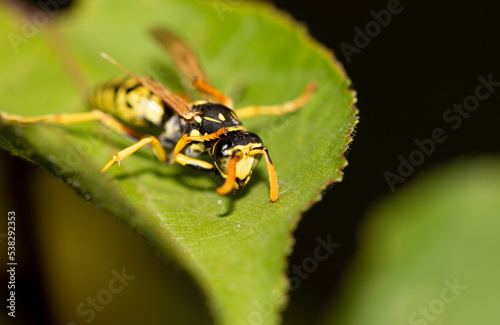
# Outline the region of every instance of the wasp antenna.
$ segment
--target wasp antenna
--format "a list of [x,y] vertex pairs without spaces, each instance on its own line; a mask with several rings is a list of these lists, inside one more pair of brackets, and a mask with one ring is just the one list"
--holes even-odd
[[127,74],[138,81],[142,83],[141,79],[136,75],[122,65],[110,56],[103,52],[100,52],[100,55],[111,63],[119,68]]
[[105,53],[104,52],[100,52],[100,55],[105,58],[110,59],[111,59],[111,57]]
[[121,66],[120,65],[117,61],[107,54],[103,52],[100,52],[100,56],[104,58],[112,63],[117,66]]
[[278,181],[275,169],[268,152],[267,148],[263,147],[265,148],[262,150],[266,160],[268,172],[270,187],[270,200],[273,202],[277,201],[279,194],[278,185]]

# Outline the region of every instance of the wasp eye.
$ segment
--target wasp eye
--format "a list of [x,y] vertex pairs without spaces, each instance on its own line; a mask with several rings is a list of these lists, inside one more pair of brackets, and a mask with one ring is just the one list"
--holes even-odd
[[215,143],[212,150],[212,154],[219,157],[226,156],[230,156],[227,152],[227,150],[231,148],[232,144],[229,138],[225,137],[222,137]]
[[215,143],[212,149],[211,155],[217,169],[223,174],[225,174],[227,169],[227,165],[229,161],[230,157],[228,150],[232,147],[232,143],[230,139],[226,137],[222,137]]

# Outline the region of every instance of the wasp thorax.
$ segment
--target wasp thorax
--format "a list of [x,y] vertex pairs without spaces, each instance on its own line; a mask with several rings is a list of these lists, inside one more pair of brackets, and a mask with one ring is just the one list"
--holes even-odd
[[227,136],[220,138],[215,144],[212,149],[211,155],[216,167],[224,178],[226,178],[228,174],[228,168],[231,158],[236,160],[234,173],[236,178],[235,189],[243,188],[249,180],[253,170],[258,164],[262,156],[263,151],[263,146],[262,141],[258,135],[250,132],[237,132],[227,134]]

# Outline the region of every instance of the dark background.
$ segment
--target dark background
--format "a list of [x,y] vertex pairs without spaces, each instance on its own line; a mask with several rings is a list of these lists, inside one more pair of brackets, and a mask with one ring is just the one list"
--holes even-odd
[[[444,143],[436,145],[435,149],[405,182],[409,181],[436,165],[462,156],[495,153],[500,151],[499,111],[500,87],[486,100],[480,102],[478,109],[454,131],[443,119],[443,113],[474,93],[480,75],[486,78],[491,73],[493,80],[500,81],[500,27],[497,1],[458,2],[454,1],[400,1],[401,12],[391,16],[391,22],[379,31],[359,53],[346,57],[339,46],[343,43],[354,45],[355,27],[364,30],[367,23],[375,20],[370,11],[386,10],[390,1],[292,1],[281,0],[273,2],[298,20],[304,22],[313,36],[335,52],[352,81],[352,86],[358,93],[360,117],[348,155],[349,166],[345,170],[344,181],[331,187],[322,201],[305,214],[295,234],[296,242],[290,265],[301,265],[306,258],[312,255],[317,245],[316,238],[331,236],[332,241],[339,243],[340,247],[291,293],[291,300],[285,315],[285,321],[304,317],[310,323],[315,323],[326,305],[338,292],[339,286],[356,251],[357,231],[371,205],[392,192],[384,176],[385,171],[397,172],[400,155],[407,158],[417,147],[414,141],[429,138],[435,128],[442,128],[448,137]],[[34,167],[1,153],[8,170],[14,170],[15,179],[10,179],[12,192],[20,193]],[[31,288],[40,287],[34,277]]]

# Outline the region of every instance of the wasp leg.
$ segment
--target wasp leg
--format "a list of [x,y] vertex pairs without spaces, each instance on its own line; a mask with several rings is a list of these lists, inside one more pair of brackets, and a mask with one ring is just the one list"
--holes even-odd
[[72,124],[81,123],[89,121],[98,120],[102,118],[102,114],[105,114],[101,111],[96,111],[85,112],[81,113],[65,113],[49,115],[34,117],[25,117],[13,114],[6,113],[4,112],[0,112],[0,116],[4,119],[10,121],[14,121],[23,123],[46,122],[50,122],[67,125]]
[[229,193],[234,189],[234,185],[236,181],[235,171],[236,167],[236,163],[238,158],[237,156],[232,156],[229,161],[227,169],[226,178],[223,184],[216,190],[218,194],[223,195],[225,195]]
[[194,77],[193,81],[193,85],[195,86],[201,91],[217,100],[218,102],[227,107],[231,109],[233,109],[233,103],[231,98],[225,95],[215,88],[198,77]]
[[195,169],[203,171],[213,172],[216,170],[215,169],[214,165],[204,161],[189,157],[183,154],[176,154],[178,155],[174,156],[175,160],[180,164],[184,166],[188,166]]
[[114,163],[118,163],[123,159],[127,157],[145,145],[151,143],[157,159],[163,162],[167,161],[167,155],[165,151],[158,140],[153,136],[145,138],[140,134],[122,124],[116,119],[110,115],[98,110],[91,110],[93,111],[80,113],[65,113],[35,117],[23,117],[16,115],[0,112],[0,117],[9,121],[15,121],[23,123],[46,122],[50,122],[64,125],[68,125],[93,121],[99,121],[116,132],[129,135],[141,140],[135,144],[113,155],[113,158],[102,168],[101,172],[108,170]]
[[280,105],[269,105],[263,106],[253,105],[234,110],[239,118],[245,118],[254,117],[260,115],[282,115],[290,113],[296,111],[300,108],[304,106],[311,98],[316,86],[317,85],[313,82],[308,83],[303,92],[300,96],[293,100]]
[[154,152],[158,160],[162,162],[167,162],[167,155],[164,149],[161,145],[157,138],[153,136],[149,136],[151,137],[146,137],[142,139],[138,142],[131,146],[114,154],[112,159],[102,168],[101,172],[107,171],[110,167],[116,163],[120,164],[120,161],[129,156],[147,144],[151,144]]
[[178,141],[174,149],[173,154],[175,161],[184,166],[188,166],[199,170],[208,171],[215,171],[215,167],[211,164],[207,162],[186,156],[180,152],[185,148],[185,146],[191,142],[200,142],[214,140],[219,138],[223,134],[227,134],[227,128],[223,128],[212,134],[210,134],[203,136],[188,136],[188,134],[184,134],[182,138]]
[[228,128],[221,128],[216,132],[211,134],[196,136],[189,136],[188,134],[184,134],[180,140],[177,143],[174,149],[174,156],[179,155],[182,150],[183,150],[185,146],[191,142],[202,142],[214,140],[220,138],[221,135],[226,134],[227,134],[228,130]]
[[8,121],[13,121],[23,123],[48,122],[64,125],[68,125],[82,123],[92,121],[99,121],[108,127],[119,133],[130,135],[138,139],[142,138],[142,135],[125,126],[112,116],[99,110],[93,110],[88,112],[74,113],[64,113],[49,115],[34,117],[24,117],[17,115],[0,112],[0,118],[4,119]]

